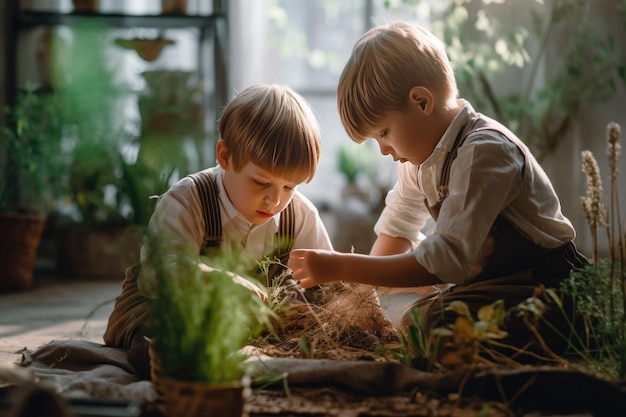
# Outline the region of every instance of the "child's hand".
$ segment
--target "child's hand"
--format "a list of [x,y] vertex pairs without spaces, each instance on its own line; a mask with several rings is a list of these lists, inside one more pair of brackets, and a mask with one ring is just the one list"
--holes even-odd
[[[261,288],[248,280],[230,271],[222,271],[226,273],[231,276],[234,282],[247,288],[254,292],[262,301],[267,301],[267,295],[265,291]],[[200,270],[206,273],[210,273],[214,271],[220,271],[222,270],[217,269],[209,266],[203,263],[199,263]]]
[[262,301],[267,301],[267,294],[258,286],[246,279],[236,274],[232,274],[233,281],[249,289],[255,293]]
[[330,250],[297,249],[291,251],[288,263],[288,268],[292,270],[293,279],[297,281],[302,288],[310,288],[318,285],[337,280],[338,274],[338,253]]

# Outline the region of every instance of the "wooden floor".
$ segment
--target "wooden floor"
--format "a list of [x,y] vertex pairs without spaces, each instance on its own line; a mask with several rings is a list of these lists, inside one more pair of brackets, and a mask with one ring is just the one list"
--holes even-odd
[[74,280],[48,276],[44,277],[35,277],[32,288],[24,291],[0,294],[0,365],[10,365],[21,359],[20,351],[25,348],[33,350],[55,339],[83,339],[102,343],[102,335],[105,329],[107,320],[113,308],[114,300],[121,288],[121,281],[114,280],[98,281]]

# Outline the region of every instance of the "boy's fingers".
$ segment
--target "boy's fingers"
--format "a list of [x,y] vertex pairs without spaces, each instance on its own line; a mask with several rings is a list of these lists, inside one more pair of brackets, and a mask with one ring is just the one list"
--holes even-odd
[[304,261],[304,258],[301,256],[290,256],[289,260],[287,262],[287,267],[293,271],[301,269]]
[[302,276],[303,274],[302,269],[295,269],[293,270],[292,271],[292,276],[294,280],[298,281],[303,278]]
[[289,254],[290,259],[302,259],[304,255],[305,251],[300,249],[295,249],[290,252],[290,256]]
[[308,288],[312,287],[315,285],[311,283],[311,279],[309,278],[304,278],[298,281],[300,286],[305,289]]

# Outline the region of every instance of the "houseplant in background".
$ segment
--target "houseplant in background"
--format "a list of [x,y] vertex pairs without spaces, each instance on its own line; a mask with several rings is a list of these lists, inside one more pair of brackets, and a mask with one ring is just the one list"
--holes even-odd
[[[184,252],[174,255],[166,252],[153,237],[148,236],[149,258],[156,271],[156,298],[152,301],[150,314],[147,324],[148,332],[151,336],[150,353],[152,381],[158,394],[163,397],[167,416],[195,416],[214,415],[224,417],[248,416],[245,405],[250,392],[250,378],[244,366],[247,357],[241,351],[269,322],[272,310],[251,291],[233,280],[232,273],[247,276],[238,268],[235,260],[226,259],[224,255],[210,256],[208,260]],[[201,272],[197,264],[201,261],[215,268],[211,273]]]
[[[427,19],[436,23],[433,28],[445,41],[463,97],[468,98],[474,106],[508,126],[529,146],[540,160],[553,152],[566,139],[579,115],[614,96],[626,80],[626,63],[618,45],[624,34],[626,7],[625,2],[588,0],[566,1],[557,0],[528,2],[478,0],[473,2],[441,1]],[[592,12],[603,9],[616,16],[623,22],[617,32],[611,31],[604,25],[594,21]],[[520,81],[501,85],[507,76]],[[411,0],[405,0],[398,3],[414,4]]]
[[35,91],[34,87],[28,86],[18,95],[15,105],[6,109],[8,124],[0,130],[0,159],[2,168],[0,172],[0,259],[0,291],[5,291],[26,289],[31,286],[38,248],[47,217],[54,208],[59,198],[66,193],[70,155],[64,148],[63,137],[63,111],[56,94]]
[[72,150],[72,161],[69,167],[69,192],[65,207],[65,217],[58,222],[56,263],[61,274],[77,278],[107,278],[123,276],[123,270],[138,259],[143,228],[147,223],[153,204],[149,197],[162,191],[151,185],[159,179],[159,174],[147,173],[137,161],[134,127],[124,115],[129,109],[130,87],[116,74],[115,67],[119,56],[113,54],[106,28],[91,24],[89,26],[75,25],[73,29],[75,36],[63,46],[64,59],[57,63],[61,86],[59,96],[68,115],[65,122],[68,127],[67,143]]
[[[142,235],[152,213],[155,201],[152,197],[166,191],[177,179],[200,168],[191,165],[203,152],[197,147],[206,142],[200,86],[189,79],[191,74],[184,71],[158,70],[141,72],[145,86],[138,93],[129,78],[122,77],[113,70],[119,53],[105,33],[97,28],[76,26],[74,30],[81,35],[74,38],[66,60],[73,63],[61,71],[68,80],[64,96],[66,107],[71,110],[74,154],[70,172],[70,203],[73,221],[62,226],[59,235],[62,242],[56,261],[65,275],[81,278],[108,278],[123,275],[123,271],[138,259]],[[129,119],[126,115],[136,110],[138,117]]]

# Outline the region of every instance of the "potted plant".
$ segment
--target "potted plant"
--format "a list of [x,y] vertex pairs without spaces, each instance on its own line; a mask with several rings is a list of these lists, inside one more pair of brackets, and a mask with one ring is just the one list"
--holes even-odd
[[187,416],[218,415],[223,417],[247,415],[245,403],[250,393],[250,377],[245,367],[246,355],[240,350],[253,340],[269,323],[269,319],[272,314],[270,307],[248,289],[233,280],[232,273],[247,276],[236,267],[236,262],[227,260],[222,256],[210,256],[210,260],[202,259],[203,263],[217,268],[211,273],[203,272],[197,267],[201,257],[185,253],[176,255],[172,262],[172,254],[164,254],[162,248],[156,247],[154,238],[147,238],[150,248],[149,257],[156,270],[156,297],[152,302],[147,328],[150,335],[150,349],[152,381],[158,394],[163,397],[167,416]]
[[147,190],[139,187],[154,177],[146,175],[143,179],[134,164],[126,161],[119,143],[110,139],[98,140],[92,139],[80,140],[73,151],[74,157],[69,168],[69,188],[68,199],[71,203],[72,219],[60,225],[58,230],[59,248],[57,255],[57,263],[61,272],[66,275],[79,278],[104,278],[123,275],[123,271],[139,257],[139,250],[144,227],[147,223],[153,203],[148,196],[158,193],[158,190]]
[[132,132],[134,128],[123,115],[128,109],[130,86],[116,73],[106,28],[94,25],[88,27],[76,25],[73,30],[77,33],[71,44],[65,45],[66,61],[73,63],[59,70],[65,81],[59,95],[67,114],[65,122],[70,133],[66,141],[72,152],[72,159],[69,165],[68,196],[64,209],[66,215],[56,229],[57,245],[56,263],[61,274],[77,278],[101,278],[122,277],[125,269],[138,258],[143,230],[152,212],[153,202],[149,197],[168,188],[152,186],[160,180],[160,172],[148,171],[137,161],[136,138]]
[[130,83],[116,75],[107,54],[115,51],[98,32],[86,27],[70,49],[73,56],[72,62],[91,62],[90,67],[75,65],[63,71],[72,82],[67,86],[66,105],[71,111],[74,140],[74,158],[70,168],[69,183],[72,221],[62,225],[58,233],[60,241],[57,262],[63,274],[80,278],[106,278],[123,275],[123,271],[138,259],[142,235],[153,211],[154,201],[151,197],[166,191],[177,179],[200,168],[190,166],[192,160],[198,160],[204,152],[198,147],[206,143],[203,113],[201,109],[198,84],[189,79],[191,74],[183,71],[155,70],[142,73],[146,86],[137,96],[138,119],[129,120],[119,116],[135,104],[128,100],[128,92],[134,90]]
[[37,251],[47,217],[65,190],[69,154],[63,148],[63,134],[62,109],[55,94],[37,91],[32,86],[28,86],[17,96],[15,105],[5,109],[7,116],[7,125],[0,129],[0,157],[2,169],[0,173],[0,227],[2,231],[0,239],[0,269],[3,273],[0,282],[0,290],[19,290],[31,287]]

